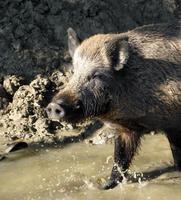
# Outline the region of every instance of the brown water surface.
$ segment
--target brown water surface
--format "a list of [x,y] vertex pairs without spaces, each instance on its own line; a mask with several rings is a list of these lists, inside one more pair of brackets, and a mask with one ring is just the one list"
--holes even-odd
[[99,189],[101,183],[104,182],[107,177],[110,173],[112,165],[113,145],[110,144],[90,146],[84,143],[75,143],[61,147],[59,146],[38,148],[34,147],[12,153],[8,157],[8,158],[0,162],[0,200],[108,200],[112,199],[129,200],[172,200],[170,199],[181,200],[181,173],[175,171],[172,167],[172,157],[168,143],[164,136],[159,134],[154,136],[146,135],[142,142],[142,147],[132,164],[131,171],[143,172],[143,174],[132,175],[136,177],[132,182],[125,182],[112,190],[106,191]]

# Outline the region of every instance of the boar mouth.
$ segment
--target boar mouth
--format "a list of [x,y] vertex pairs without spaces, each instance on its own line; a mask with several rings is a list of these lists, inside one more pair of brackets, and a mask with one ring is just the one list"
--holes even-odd
[[101,105],[99,105],[95,103],[93,103],[93,102],[88,105],[84,105],[82,109],[83,111],[83,119],[80,120],[85,121],[89,119],[94,119],[92,118],[96,117],[98,118],[107,113],[110,111],[110,106],[111,102],[110,101],[106,101],[108,102],[105,102]]
[[109,94],[110,93],[106,93],[105,90],[92,90],[84,89],[83,91],[82,89],[82,93],[81,97],[83,109],[84,118],[87,119],[87,118],[91,119],[95,117],[99,117],[98,118],[105,114],[109,112],[111,107],[111,98]]

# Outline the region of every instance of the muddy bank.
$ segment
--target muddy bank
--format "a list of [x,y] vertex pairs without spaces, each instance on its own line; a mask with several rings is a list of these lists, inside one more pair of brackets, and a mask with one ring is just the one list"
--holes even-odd
[[45,108],[47,104],[50,100],[57,89],[61,87],[66,81],[66,77],[61,72],[57,71],[52,74],[49,78],[39,75],[33,80],[29,83],[26,83],[26,81],[23,77],[14,75],[5,77],[2,85],[1,86],[0,96],[1,98],[1,120],[0,118],[1,133],[0,135],[4,135],[8,138],[14,140],[22,139],[25,140],[36,142],[44,141],[48,142],[48,140],[52,141],[55,136],[57,129],[73,129],[72,124],[62,124],[58,122],[53,122],[47,119]]

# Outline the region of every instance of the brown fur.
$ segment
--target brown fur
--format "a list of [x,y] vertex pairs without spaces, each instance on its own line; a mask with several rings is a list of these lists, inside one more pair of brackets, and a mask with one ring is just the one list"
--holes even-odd
[[[181,22],[176,22],[172,24],[161,24],[144,26],[125,33],[117,34],[99,34],[84,40],[80,45],[75,37],[77,35],[72,29],[69,33],[69,51],[73,56],[73,61],[74,73],[64,91],[60,91],[53,100],[55,105],[62,98],[66,101],[60,107],[66,110],[65,103],[72,107],[72,112],[67,112],[71,116],[65,116],[63,120],[70,119],[76,119],[83,120],[89,117],[97,117],[109,124],[112,129],[115,133],[115,151],[114,162],[117,163],[113,167],[110,179],[106,185],[105,189],[113,188],[118,182],[122,181],[122,174],[119,173],[119,169],[126,170],[129,166],[134,155],[140,143],[140,139],[144,133],[153,130],[161,130],[165,132],[170,142],[175,164],[181,170],[181,128],[180,124],[181,118]],[[82,109],[76,110],[74,106],[78,99],[82,103],[77,107]],[[79,45],[75,48],[75,44]]]

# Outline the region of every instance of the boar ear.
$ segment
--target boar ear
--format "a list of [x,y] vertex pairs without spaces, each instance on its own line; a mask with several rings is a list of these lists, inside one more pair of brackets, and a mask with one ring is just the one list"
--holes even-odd
[[128,38],[116,38],[110,41],[106,41],[105,46],[106,44],[106,56],[110,65],[114,68],[114,70],[118,71],[122,69],[127,62],[127,61],[129,57],[129,49]]
[[79,45],[80,44],[80,40],[77,35],[75,31],[71,28],[68,28],[67,32],[68,34],[68,46],[69,52],[71,57],[73,57],[74,53],[76,49]]
[[119,42],[119,46],[118,61],[117,63],[114,67],[114,69],[117,71],[121,70],[127,62],[129,57],[129,45],[127,40],[121,40],[123,41]]

